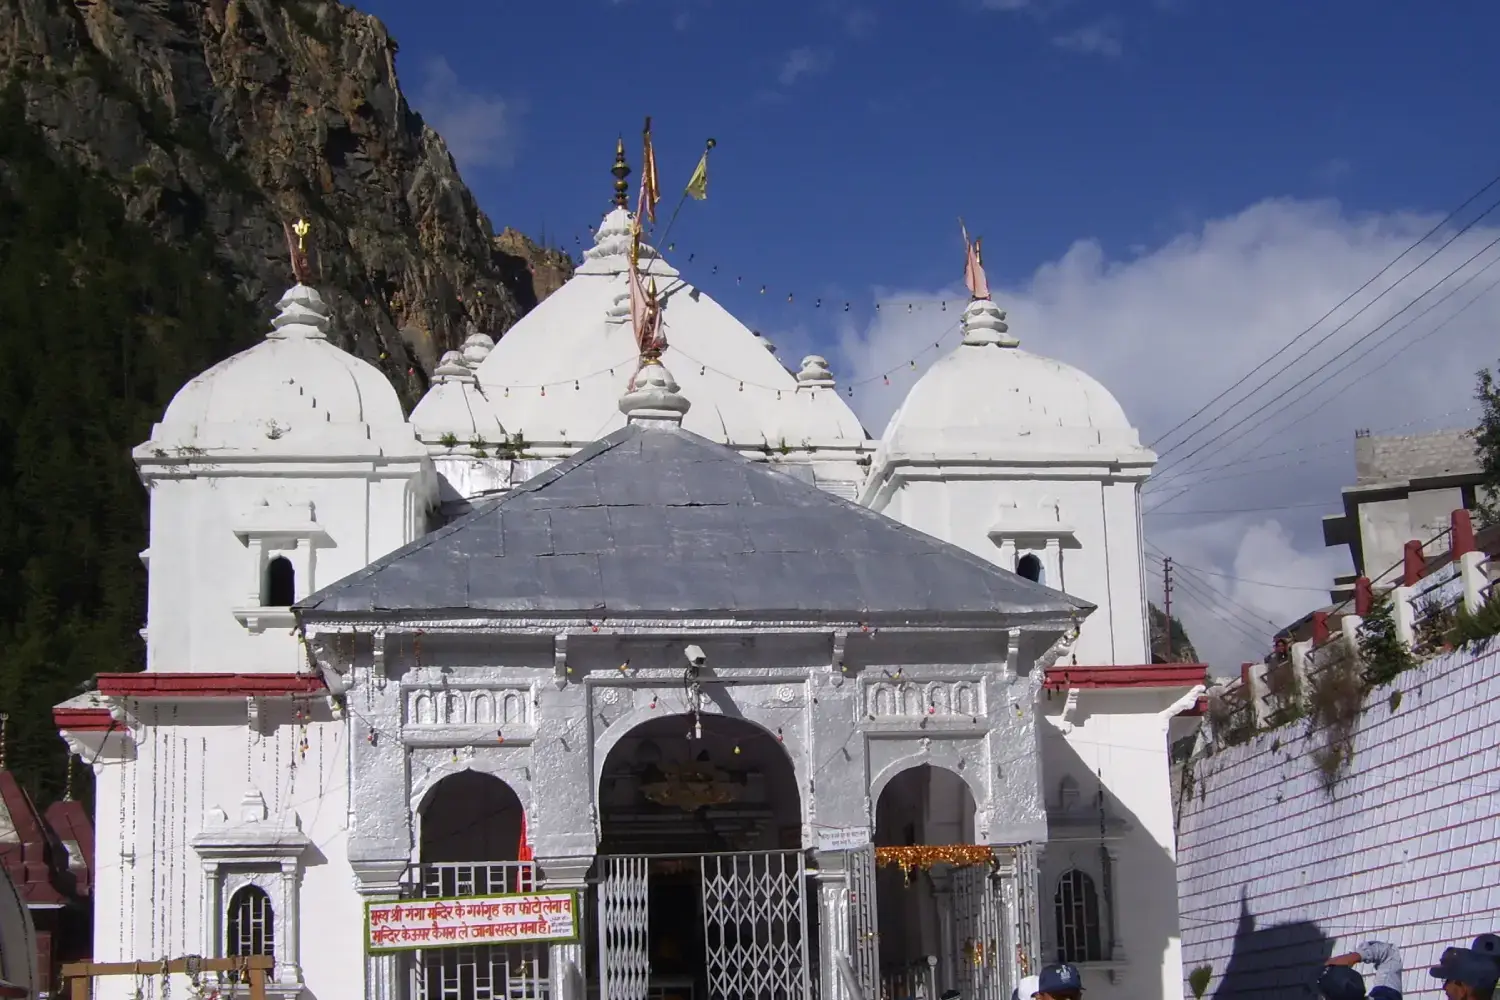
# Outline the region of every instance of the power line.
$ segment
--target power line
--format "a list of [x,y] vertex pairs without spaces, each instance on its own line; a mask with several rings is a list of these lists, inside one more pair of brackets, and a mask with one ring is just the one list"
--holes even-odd
[[1191,570],[1196,573],[1218,577],[1236,582],[1279,589],[1326,593],[1329,588],[1321,587],[1307,587],[1249,579],[1222,572],[1201,567],[1185,566],[1181,568]]
[[[1442,229],[1472,203],[1500,182],[1500,174],[1492,179],[1362,285],[1248,373],[1151,443],[1154,448],[1205,412],[1311,333],[1340,309],[1382,277],[1406,256]],[[1183,445],[1203,430],[1215,423],[1246,398],[1258,391],[1310,351],[1323,343],[1416,271],[1500,205],[1496,202],[1415,267],[1383,291],[1342,324],[1250,392],[1202,427],[1167,450],[1169,452]]]
[[1197,509],[1171,512],[1151,510],[1146,512],[1144,516],[1199,516],[1225,514],[1255,513],[1271,511],[1323,507],[1328,507],[1332,505],[1327,502],[1313,502],[1272,505],[1257,507],[1206,509]]
[[[1279,408],[1262,414],[1258,420],[1223,431],[1204,441],[1187,454],[1168,466],[1183,471],[1182,466],[1205,449],[1216,444],[1222,447],[1241,439],[1252,430],[1275,418],[1360,360],[1356,358],[1311,385],[1303,383],[1301,390],[1289,400],[1282,400]],[[1307,373],[1304,378],[1322,371],[1363,343],[1448,280],[1500,243],[1500,237],[1496,237],[1412,301],[1359,338]],[[1374,347],[1378,348],[1454,295],[1464,287],[1500,261],[1499,256],[1444,295],[1422,312],[1377,341]],[[1437,325],[1440,330],[1481,297],[1476,296],[1469,303]],[[1296,424],[1294,420],[1283,428]],[[1267,439],[1263,437],[1256,445]]]

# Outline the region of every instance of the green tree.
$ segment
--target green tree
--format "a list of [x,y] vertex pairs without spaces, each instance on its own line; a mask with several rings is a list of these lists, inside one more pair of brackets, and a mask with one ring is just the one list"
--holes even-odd
[[51,720],[51,706],[80,690],[94,674],[142,668],[145,580],[138,553],[147,545],[147,498],[129,457],[178,387],[204,368],[251,341],[259,324],[248,306],[231,289],[202,238],[166,246],[126,218],[118,198],[99,180],[54,158],[42,135],[26,121],[18,88],[13,84],[0,93],[0,652],[0,709],[10,713],[10,766],[42,803],[57,796],[63,784],[65,749]]
[[1500,390],[1490,369],[1484,368],[1477,373],[1476,399],[1481,409],[1480,421],[1474,432],[1477,453],[1483,474],[1482,485],[1478,492],[1476,510],[1482,525],[1500,524]]
[[1401,639],[1396,628],[1393,609],[1388,593],[1377,593],[1368,614],[1364,616],[1359,628],[1358,646],[1364,681],[1371,688],[1387,683],[1403,672],[1417,665],[1411,651]]

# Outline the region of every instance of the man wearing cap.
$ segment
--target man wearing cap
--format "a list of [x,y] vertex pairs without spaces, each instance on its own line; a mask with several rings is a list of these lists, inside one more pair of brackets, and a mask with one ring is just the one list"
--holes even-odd
[[1319,991],[1326,1000],[1366,1000],[1364,978],[1351,967],[1363,961],[1371,965],[1376,969],[1375,984],[1368,993],[1370,1000],[1400,1000],[1402,967],[1399,949],[1384,941],[1370,941],[1360,945],[1356,951],[1331,958],[1327,963],[1319,979]]
[[1080,972],[1074,965],[1064,963],[1048,965],[1042,968],[1037,978],[1037,991],[1035,995],[1040,1000],[1080,1000],[1083,989]]
[[1012,1000],[1033,1000],[1038,991],[1039,978],[1035,975],[1022,978],[1012,994]]
[[1438,965],[1430,968],[1430,974],[1443,982],[1447,1000],[1492,1000],[1500,974],[1500,967],[1488,953],[1451,946],[1444,951]]

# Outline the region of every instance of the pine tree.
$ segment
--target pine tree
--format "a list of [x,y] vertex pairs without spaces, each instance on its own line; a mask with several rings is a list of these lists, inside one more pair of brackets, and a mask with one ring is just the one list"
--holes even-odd
[[1476,512],[1482,525],[1500,524],[1500,390],[1489,368],[1483,368],[1477,374],[1476,399],[1482,410],[1479,423],[1474,432],[1477,453],[1481,466],[1483,477],[1481,487],[1477,492]]
[[141,669],[144,651],[137,631],[145,622],[145,578],[138,554],[147,544],[147,498],[129,457],[177,389],[192,376],[251,340],[259,323],[219,273],[209,246],[202,239],[168,247],[126,219],[117,197],[99,181],[54,159],[42,135],[25,120],[18,87],[0,91],[0,652],[0,710],[10,713],[9,765],[42,804],[61,792],[66,750],[52,723],[51,706],[77,692],[97,673]]

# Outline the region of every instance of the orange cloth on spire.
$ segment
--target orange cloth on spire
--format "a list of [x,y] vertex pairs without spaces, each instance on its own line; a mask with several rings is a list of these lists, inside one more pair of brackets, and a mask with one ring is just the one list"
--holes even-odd
[[980,249],[980,239],[970,240],[965,227],[960,223],[966,250],[965,281],[972,298],[976,300],[986,300],[990,298],[990,293],[985,272],[983,268]]

